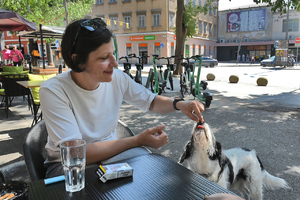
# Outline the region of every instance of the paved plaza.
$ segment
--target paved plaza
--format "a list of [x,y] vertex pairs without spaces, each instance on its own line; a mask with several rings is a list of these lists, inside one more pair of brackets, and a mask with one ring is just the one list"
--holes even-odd
[[[201,80],[205,80],[208,73],[214,73],[217,78],[213,81],[208,81],[208,90],[214,97],[211,105],[203,114],[205,121],[210,124],[212,130],[215,134],[216,138],[222,145],[224,149],[235,147],[243,147],[256,150],[266,169],[270,173],[285,179],[291,186],[292,190],[277,189],[273,191],[265,190],[265,200],[299,200],[300,189],[298,185],[300,178],[300,157],[298,153],[300,146],[300,125],[299,121],[300,115],[300,67],[288,68],[262,68],[257,65],[251,66],[247,64],[234,65],[236,63],[226,64],[220,63],[218,67],[212,68],[202,68]],[[175,161],[180,157],[184,146],[189,139],[194,122],[189,119],[178,111],[171,114],[161,115],[149,112],[144,113],[124,103],[120,111],[120,119],[126,123],[136,134],[148,128],[164,122],[166,126],[165,131],[169,136],[169,143],[157,150],[151,149],[152,151],[166,156]],[[22,97],[17,97],[13,102],[7,119],[5,115],[4,108],[0,107],[0,167],[23,159],[22,145],[25,134],[29,131],[33,117]],[[163,95],[173,98],[179,96],[179,78],[174,78],[175,91],[166,91]],[[256,85],[257,77],[266,77],[269,84],[265,87]],[[239,75],[239,82],[231,85],[228,80],[230,75]],[[143,79],[145,85],[147,72]],[[185,98],[192,99],[192,95]],[[147,71],[148,65],[144,69]]]

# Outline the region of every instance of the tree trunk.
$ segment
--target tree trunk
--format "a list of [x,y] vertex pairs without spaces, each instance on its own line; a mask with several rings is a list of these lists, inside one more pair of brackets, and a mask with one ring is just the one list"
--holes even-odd
[[183,12],[184,14],[184,0],[177,0],[176,22],[176,42],[175,55],[178,56],[175,60],[175,64],[177,65],[176,71],[175,69],[174,74],[180,75],[183,72],[181,64],[182,60],[178,60],[179,57],[184,56],[184,49],[186,34],[186,27],[184,21]]

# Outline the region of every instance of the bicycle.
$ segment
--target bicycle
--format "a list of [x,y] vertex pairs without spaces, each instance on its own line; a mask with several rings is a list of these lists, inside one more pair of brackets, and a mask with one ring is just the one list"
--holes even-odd
[[142,75],[143,65],[142,58],[146,57],[150,57],[146,55],[140,56],[137,57],[136,54],[132,54],[132,58],[138,58],[139,61],[137,61],[139,62],[135,64],[136,68],[136,74],[134,78],[135,82],[136,82],[142,85]]
[[172,73],[176,68],[176,64],[170,64],[170,59],[174,58],[177,56],[172,56],[170,57],[163,57],[160,59],[167,59],[167,68],[164,72],[164,74],[161,73],[163,78],[168,82],[168,80],[170,84],[170,88],[168,87],[165,88],[172,90],[173,92],[174,88],[173,81],[173,77]]
[[124,68],[123,72],[125,73],[133,79],[133,77],[130,72],[131,67],[131,63],[128,62],[128,58],[132,58],[132,56],[130,53],[128,56],[124,56],[119,58],[119,60],[124,59],[126,59],[126,61],[127,62],[123,63]]
[[[202,60],[200,54],[195,56],[184,58],[180,58],[187,60],[187,63],[181,63],[184,68],[185,68],[185,72],[181,74],[180,79],[180,92],[183,98],[187,94],[191,94],[196,98],[202,102],[207,108],[210,106],[212,100],[212,96],[209,92],[205,92],[201,93],[201,89],[206,90],[208,83],[205,81],[200,81],[201,67]],[[195,69],[197,61],[199,61],[199,63],[196,82],[195,79]],[[194,63],[192,66],[190,63],[189,59],[194,59]]]
[[161,75],[157,70],[156,61],[158,57],[158,55],[153,54],[153,68],[152,70],[150,69],[148,78],[150,86],[151,86],[151,91],[156,94],[161,95],[164,90],[164,89],[166,86],[166,81],[164,80],[163,79]]

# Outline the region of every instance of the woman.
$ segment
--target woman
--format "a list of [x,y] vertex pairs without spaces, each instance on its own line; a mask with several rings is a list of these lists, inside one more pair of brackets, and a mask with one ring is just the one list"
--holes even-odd
[[8,65],[11,64],[11,58],[10,54],[11,50],[10,50],[8,45],[5,45],[5,50],[4,48],[1,52],[1,57],[3,62],[4,60],[4,65]]
[[78,20],[68,25],[63,36],[61,45],[63,58],[66,64],[71,70],[61,74],[44,82],[40,89],[40,97],[43,114],[49,136],[46,146],[47,154],[47,158],[45,162],[47,169],[47,177],[55,176],[63,173],[60,162],[59,145],[61,142],[72,139],[83,139],[87,142],[86,151],[86,164],[95,163],[109,158],[131,148],[142,146],[146,146],[155,148],[159,148],[168,142],[168,136],[163,130],[165,126],[161,125],[150,128],[135,136],[117,140],[115,127],[117,126],[119,110],[123,101],[133,105],[145,112],[150,110],[159,113],[168,113],[179,109],[194,121],[204,120],[201,114],[204,110],[204,106],[198,101],[189,101],[175,100],[154,94],[141,85],[136,83],[127,75],[120,70],[114,69],[118,64],[114,56],[115,49],[113,41],[113,35],[111,31],[106,28],[106,23],[99,18],[89,20]]
[[13,50],[11,50],[10,55],[11,55],[14,66],[21,66],[22,64],[22,62],[24,58],[22,52],[17,49],[16,45],[13,45]]

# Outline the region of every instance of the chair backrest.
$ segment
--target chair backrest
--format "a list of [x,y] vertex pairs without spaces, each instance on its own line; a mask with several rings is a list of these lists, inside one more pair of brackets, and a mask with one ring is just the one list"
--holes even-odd
[[44,120],[43,120],[38,123],[27,133],[23,146],[24,156],[27,169],[30,177],[32,181],[43,179],[45,178],[46,170],[44,166],[44,162],[46,158],[46,154],[45,145],[47,141],[47,137],[48,135],[45,124]]
[[30,92],[28,88],[26,88],[16,82],[19,81],[23,81],[28,80],[28,76],[26,75],[18,75],[14,74],[16,75],[4,75],[2,76],[3,80],[2,79],[3,85],[4,90],[5,88],[5,95],[10,97],[15,96],[22,96],[30,94],[28,93]]

